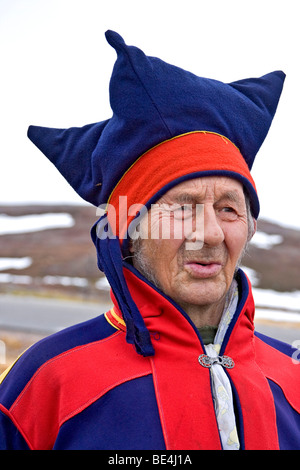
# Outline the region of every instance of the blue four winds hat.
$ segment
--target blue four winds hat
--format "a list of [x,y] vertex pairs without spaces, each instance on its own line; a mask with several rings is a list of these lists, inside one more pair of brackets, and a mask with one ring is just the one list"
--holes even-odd
[[[109,226],[109,207],[114,207],[118,215],[120,196],[127,196],[128,207],[136,203],[148,206],[174,185],[191,178],[215,175],[228,176],[236,179],[242,183],[249,197],[253,216],[257,219],[259,212],[259,202],[255,185],[250,172],[256,155],[268,132],[277,108],[285,77],[282,71],[272,72],[259,78],[251,78],[228,83],[198,76],[154,57],[147,56],[137,47],[127,46],[119,34],[107,30],[106,39],[118,54],[110,81],[110,98],[112,118],[81,127],[57,129],[34,126],[29,126],[28,137],[44,153],[81,197],[95,206],[108,204],[107,214],[102,218],[101,227]],[[98,237],[96,223],[92,230],[92,237],[97,249],[99,267],[106,275],[121,309],[127,329],[127,341],[134,344],[141,355],[154,354],[149,335],[142,318],[130,295],[124,278],[121,246],[133,217],[128,218],[115,226],[114,237]]]

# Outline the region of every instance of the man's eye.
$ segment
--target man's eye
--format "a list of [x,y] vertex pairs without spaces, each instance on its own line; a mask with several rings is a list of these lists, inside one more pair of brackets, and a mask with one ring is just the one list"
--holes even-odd
[[225,206],[227,207],[223,207],[220,212],[221,212],[221,217],[225,220],[234,220],[236,219],[238,215],[235,209],[229,206]]

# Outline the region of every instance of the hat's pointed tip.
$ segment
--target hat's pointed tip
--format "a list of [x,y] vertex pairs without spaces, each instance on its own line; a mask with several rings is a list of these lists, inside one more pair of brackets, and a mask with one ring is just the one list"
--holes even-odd
[[30,125],[27,130],[27,136],[32,142],[33,137],[34,139],[35,129],[38,126]]
[[118,47],[124,46],[125,44],[125,42],[121,35],[116,32],[112,30],[108,30],[105,32],[105,36],[107,41],[113,48],[118,49]]
[[55,164],[58,159],[60,154],[57,151],[57,140],[59,136],[63,133],[64,129],[58,129],[39,126],[33,125],[29,125],[27,132],[27,136],[32,143],[51,161]]
[[34,125],[30,125],[28,128],[27,132],[27,136],[36,146],[40,138],[40,137],[43,132],[44,127]]
[[277,84],[279,79],[279,86],[283,86],[286,76],[286,74],[281,70],[276,70],[272,72],[271,72],[263,77],[261,78],[265,78],[270,77],[274,84],[274,79],[276,80],[277,78]]
[[44,141],[44,137],[45,131],[43,131],[44,128],[40,126],[30,125],[28,128],[27,132],[27,136],[31,141],[33,143],[45,154],[47,153],[43,143]]
[[284,81],[284,80],[286,77],[285,71],[284,73],[282,70],[277,70],[272,73],[276,74],[278,76]]

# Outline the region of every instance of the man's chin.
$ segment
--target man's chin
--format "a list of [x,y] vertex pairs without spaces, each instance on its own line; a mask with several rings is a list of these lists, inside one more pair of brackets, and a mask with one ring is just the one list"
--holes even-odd
[[218,303],[223,300],[227,292],[228,287],[224,279],[220,278],[220,276],[213,276],[215,277],[199,278],[190,280],[190,282],[184,285],[178,286],[178,289],[176,291],[176,295],[177,303],[181,304],[199,306],[203,306]]

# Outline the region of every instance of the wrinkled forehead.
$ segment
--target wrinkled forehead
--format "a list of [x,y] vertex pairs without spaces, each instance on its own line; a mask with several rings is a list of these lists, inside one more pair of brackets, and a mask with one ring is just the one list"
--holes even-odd
[[167,191],[158,199],[157,203],[204,203],[207,201],[212,201],[214,202],[220,199],[225,198],[234,202],[244,202],[245,200],[243,184],[237,180],[233,178],[222,176],[205,176],[184,181],[176,185]]

